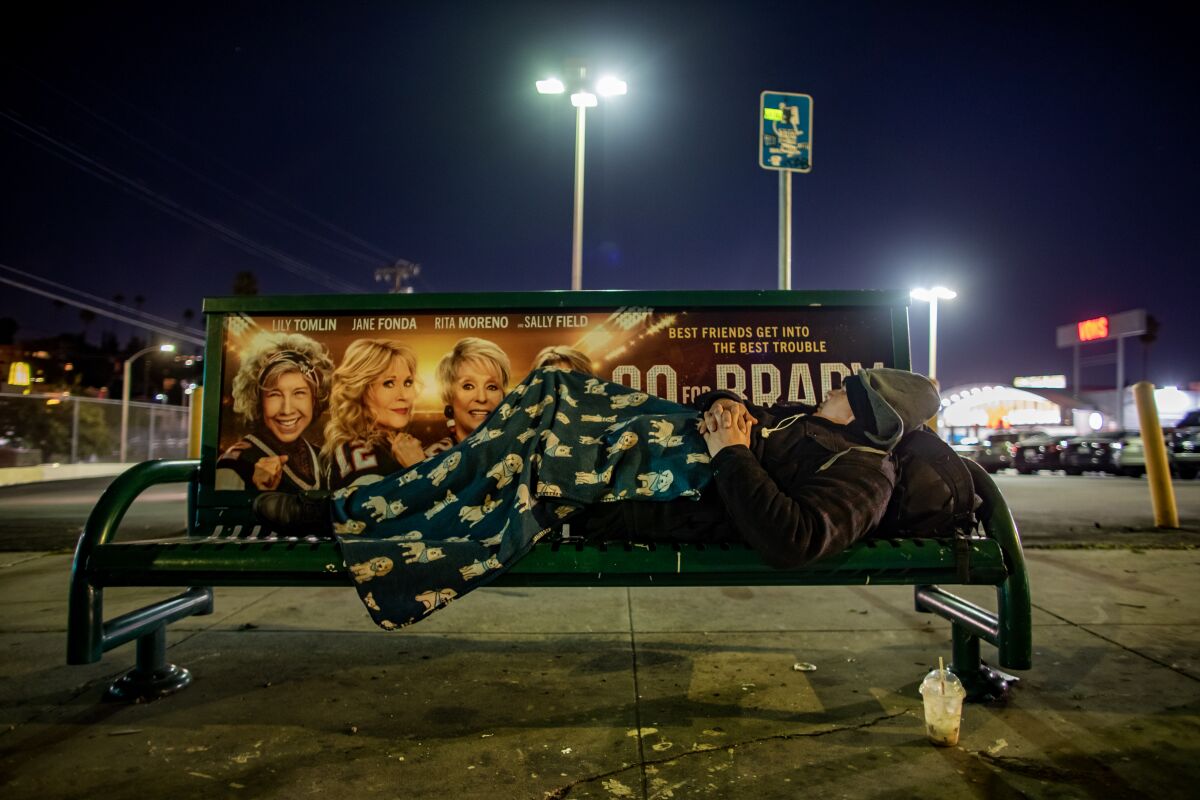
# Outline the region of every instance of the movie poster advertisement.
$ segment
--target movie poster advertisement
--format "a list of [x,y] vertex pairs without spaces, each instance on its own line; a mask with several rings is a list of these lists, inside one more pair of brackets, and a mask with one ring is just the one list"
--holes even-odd
[[[370,312],[330,315],[315,313],[283,316],[232,314],[224,318],[224,350],[216,489],[245,491],[328,489],[339,473],[373,469],[378,472],[454,445],[471,431],[529,371],[546,347],[576,354],[575,367],[597,377],[685,405],[712,389],[729,389],[754,404],[815,403],[860,367],[894,365],[890,306],[830,307],[662,308],[622,306],[579,310]],[[455,348],[476,355],[466,361],[475,368],[453,376],[438,366]],[[348,430],[376,440],[370,447],[340,446]],[[331,392],[342,404],[330,403]]]

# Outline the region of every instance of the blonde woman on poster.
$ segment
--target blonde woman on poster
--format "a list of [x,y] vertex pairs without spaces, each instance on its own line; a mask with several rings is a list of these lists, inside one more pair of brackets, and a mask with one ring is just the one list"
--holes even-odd
[[406,431],[413,418],[414,404],[419,391],[416,379],[417,361],[412,347],[396,341],[381,339],[359,339],[349,344],[341,364],[334,372],[330,408],[330,419],[325,428],[325,440],[322,453],[330,465],[330,488],[334,490],[357,484],[373,483],[384,476],[415,464],[425,457],[420,441]]
[[262,333],[255,336],[240,356],[240,367],[232,383],[233,410],[252,430],[221,455],[216,464],[215,486],[219,490],[245,490],[294,492],[326,488],[324,469],[316,447],[303,436],[321,414],[329,398],[333,364],[322,345],[303,335]]
[[443,357],[437,366],[437,375],[450,435],[427,448],[426,453],[430,455],[442,452],[465,440],[488,416],[499,404],[507,392],[511,373],[510,361],[506,353],[493,342],[475,337],[467,337],[458,341],[452,350]]
[[591,360],[587,355],[578,350],[567,346],[558,345],[543,348],[535,357],[531,366],[531,370],[547,367],[557,367],[577,372],[594,377],[595,374]]

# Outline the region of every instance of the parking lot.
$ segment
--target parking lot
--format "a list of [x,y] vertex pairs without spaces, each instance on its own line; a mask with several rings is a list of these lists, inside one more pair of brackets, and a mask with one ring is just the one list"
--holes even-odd
[[1155,531],[1148,479],[1098,474],[1076,476],[1047,472],[1024,476],[1006,470],[993,476],[1012,510],[1025,544],[1029,547],[1060,545],[1065,546],[1131,544],[1146,546],[1170,546],[1176,543],[1200,544],[1200,480],[1173,480],[1181,531]]

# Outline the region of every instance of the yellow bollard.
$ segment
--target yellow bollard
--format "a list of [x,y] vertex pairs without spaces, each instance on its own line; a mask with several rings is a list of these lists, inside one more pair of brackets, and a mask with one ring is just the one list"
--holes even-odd
[[189,411],[189,434],[187,456],[192,459],[199,458],[200,453],[201,437],[202,406],[203,386],[195,385],[191,397]]
[[1179,521],[1177,507],[1169,470],[1164,440],[1154,397],[1154,385],[1143,380],[1135,384],[1133,388],[1142,435],[1148,481],[1150,488],[1156,528],[1179,528]]

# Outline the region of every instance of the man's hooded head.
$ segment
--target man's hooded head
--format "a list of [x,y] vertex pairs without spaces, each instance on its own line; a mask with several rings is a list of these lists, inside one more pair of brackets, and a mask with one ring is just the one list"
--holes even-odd
[[856,420],[863,430],[867,439],[882,449],[890,450],[905,433],[921,426],[937,412],[940,404],[940,395],[930,378],[909,371],[886,368],[861,369],[844,381],[847,397]]

